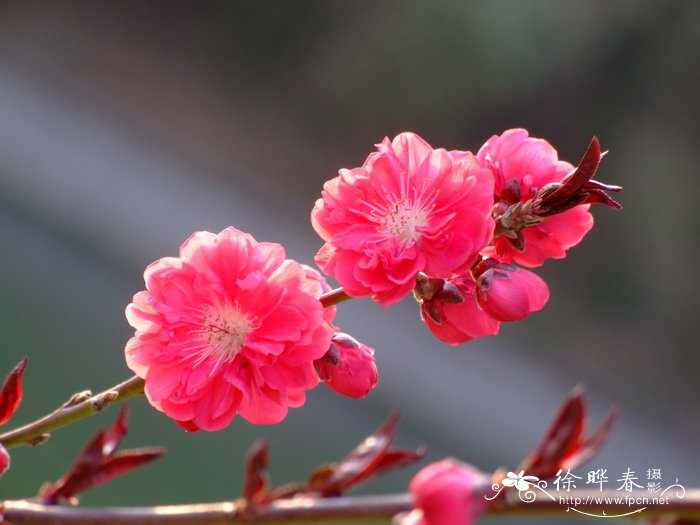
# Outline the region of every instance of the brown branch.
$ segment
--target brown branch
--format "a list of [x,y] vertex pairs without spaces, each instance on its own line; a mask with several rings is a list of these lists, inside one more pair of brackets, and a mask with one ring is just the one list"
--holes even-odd
[[342,287],[340,287],[323,294],[319,298],[320,301],[325,308],[335,305],[339,303],[353,298],[347,294]]
[[36,445],[42,443],[48,439],[52,431],[102,411],[110,406],[129,398],[143,393],[144,387],[144,380],[135,376],[105,391],[95,395],[87,393],[80,393],[73,396],[69,402],[60,407],[53,412],[35,421],[16,429],[0,435],[0,443],[6,448],[10,448],[25,445]]
[[[4,501],[4,518],[16,525],[65,524],[74,523],[107,525],[174,524],[179,525],[261,523],[269,524],[310,523],[336,523],[340,520],[353,520],[371,522],[388,522],[395,514],[411,510],[411,497],[407,494],[391,494],[393,495],[344,497],[318,499],[302,497],[276,501],[265,507],[255,508],[246,507],[241,501],[200,504],[145,507],[115,507],[91,508],[48,506],[24,500]],[[601,504],[590,503],[568,504],[557,498],[553,500],[542,496],[529,503],[516,498],[501,498],[489,503],[485,513],[489,515],[534,516],[571,516],[583,512],[610,517],[627,513],[643,507],[641,512],[630,514],[627,519],[646,520],[660,516],[672,517],[675,521],[700,521],[700,489],[687,489],[682,500],[671,496],[667,503],[628,505],[624,498],[654,498],[654,494],[639,492],[573,490],[569,492],[560,492],[559,496],[582,502],[611,498],[611,503]]]

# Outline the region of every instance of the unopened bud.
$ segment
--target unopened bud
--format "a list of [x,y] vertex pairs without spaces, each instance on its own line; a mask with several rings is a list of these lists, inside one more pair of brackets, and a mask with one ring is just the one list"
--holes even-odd
[[422,521],[411,521],[407,523],[416,523],[428,525],[451,525],[455,524],[470,525],[479,517],[486,507],[486,502],[483,493],[489,482],[489,477],[470,465],[451,459],[447,459],[427,466],[419,471],[410,483],[409,490],[413,497],[416,507],[422,516]]
[[492,317],[497,320],[506,322],[522,320],[534,311],[540,310],[548,300],[549,290],[545,282],[537,275],[529,271],[506,264],[496,262],[477,276],[477,299],[481,308]]
[[333,391],[352,398],[364,398],[378,383],[378,373],[374,358],[374,350],[359,342],[347,334],[339,333],[334,338],[328,353],[314,363],[318,375]]

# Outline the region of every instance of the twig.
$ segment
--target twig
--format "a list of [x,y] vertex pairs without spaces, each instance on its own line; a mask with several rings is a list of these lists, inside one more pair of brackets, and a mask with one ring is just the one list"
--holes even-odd
[[347,294],[342,287],[340,287],[323,294],[318,298],[322,304],[326,308],[347,300],[352,299],[352,297]]
[[25,445],[36,445],[44,442],[50,437],[50,433],[59,428],[100,412],[112,405],[123,401],[129,398],[143,393],[144,387],[144,380],[135,376],[105,391],[95,395],[87,395],[83,392],[72,396],[70,401],[51,413],[35,421],[16,429],[0,435],[0,443],[6,448],[10,448]]
[[[304,497],[276,501],[265,507],[250,510],[241,501],[199,504],[146,507],[114,507],[90,508],[50,506],[24,500],[5,501],[3,505],[5,519],[16,525],[65,524],[74,523],[108,525],[126,524],[133,525],[149,524],[208,525],[251,523],[279,524],[308,523],[337,523],[344,520],[387,523],[394,515],[411,509],[411,497],[407,494],[391,494],[391,495],[326,498],[317,499]],[[672,499],[665,503],[629,505],[625,497],[634,501],[638,498],[648,498],[649,502],[654,495],[644,492],[633,492],[576,490],[566,493],[568,500],[582,502],[575,506],[543,497],[529,503],[518,499],[499,499],[489,504],[486,515],[541,516],[575,516],[586,513],[609,517],[625,514],[627,519],[646,520],[661,516],[673,517],[674,520],[691,522],[700,520],[700,489],[688,489],[682,499]],[[611,498],[601,505],[594,502]],[[639,512],[630,512],[645,507]]]

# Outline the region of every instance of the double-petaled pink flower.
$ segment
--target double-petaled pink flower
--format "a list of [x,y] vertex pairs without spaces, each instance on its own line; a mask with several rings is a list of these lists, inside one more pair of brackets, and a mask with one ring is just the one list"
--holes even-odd
[[515,262],[528,267],[540,266],[548,258],[564,258],[567,250],[578,243],[593,226],[593,216],[588,212],[589,204],[578,205],[561,213],[543,217],[531,213],[526,203],[531,203],[539,190],[551,183],[558,183],[575,168],[569,163],[558,159],[557,151],[546,140],[529,137],[525,129],[509,129],[499,136],[495,135],[488,140],[477,153],[478,160],[493,171],[495,182],[495,194],[494,213],[497,221],[496,234],[492,244],[483,253],[505,263]]
[[315,259],[323,271],[337,279],[350,296],[370,296],[385,307],[397,302],[413,289],[417,273],[422,272],[438,278],[446,278],[466,270],[476,261],[479,253],[491,239],[494,225],[491,215],[493,204],[493,176],[490,170],[483,168],[469,152],[449,152],[443,149],[434,149],[414,133],[402,133],[392,141],[386,138],[359,168],[340,170],[338,177],[326,182],[321,198],[316,203],[311,215],[313,226],[325,242]]
[[230,227],[219,233],[196,232],[182,245],[179,257],[163,258],[151,264],[145,271],[146,290],[137,293],[126,311],[129,323],[137,330],[125,349],[127,365],[145,381],[145,392],[149,402],[188,430],[216,430],[226,427],[237,413],[253,423],[277,423],[285,417],[289,408],[304,405],[306,392],[320,382],[313,363],[327,352],[333,334],[332,319],[335,309],[324,309],[318,299],[326,285],[318,272],[287,258],[281,245],[269,243],[259,243],[251,236]]

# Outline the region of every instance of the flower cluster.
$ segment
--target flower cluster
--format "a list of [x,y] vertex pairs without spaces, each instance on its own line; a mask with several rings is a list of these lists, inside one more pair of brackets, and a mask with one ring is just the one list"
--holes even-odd
[[[402,133],[392,140],[385,139],[359,168],[344,169],[326,184],[311,213],[311,223],[325,243],[314,258],[322,271],[341,282],[343,298],[369,296],[383,306],[391,306],[413,291],[426,325],[440,339],[453,345],[498,332],[501,322],[517,321],[542,308],[549,298],[548,286],[539,276],[518,266],[537,267],[549,258],[561,258],[592,228],[591,203],[620,207],[605,192],[621,189],[591,180],[603,155],[595,138],[577,168],[559,159],[555,150],[546,140],[531,138],[526,130],[514,129],[489,139],[476,153],[434,148],[414,133]],[[352,398],[364,397],[377,385],[378,375],[373,350],[339,331],[334,325],[335,303],[328,300],[330,287],[318,271],[288,258],[279,244],[257,242],[252,236],[230,227],[219,233],[196,232],[181,247],[179,257],[166,257],[151,264],[145,271],[146,290],[137,293],[127,309],[128,322],[137,330],[125,348],[127,364],[144,382],[148,401],[187,430],[216,430],[226,427],[238,413],[252,423],[278,423],[290,409],[305,404],[306,392],[322,381],[334,391]]]
[[336,330],[332,323],[336,309],[323,307],[318,298],[329,288],[318,271],[286,258],[284,249],[278,244],[257,242],[253,237],[230,227],[219,233],[196,232],[182,245],[179,257],[163,258],[151,264],[145,271],[146,290],[137,293],[127,309],[127,318],[136,331],[125,347],[127,365],[145,381],[145,393],[150,403],[188,430],[216,430],[226,427],[237,413],[252,423],[277,423],[285,417],[289,408],[304,405],[306,392],[320,382],[313,363],[327,353]]
[[530,137],[525,129],[512,129],[491,138],[475,153],[434,149],[414,133],[402,133],[392,141],[385,139],[359,168],[340,170],[339,176],[327,182],[312,212],[312,224],[325,243],[315,258],[321,270],[337,279],[350,296],[370,296],[384,307],[396,303],[413,290],[426,325],[438,337],[451,345],[498,333],[500,322],[520,320],[543,307],[550,293],[545,282],[533,273],[515,266],[537,267],[549,258],[562,258],[593,226],[588,204],[596,202],[619,207],[604,191],[619,191],[619,187],[603,185],[591,180],[603,155],[595,138],[578,168],[558,159],[556,151],[547,141]]

